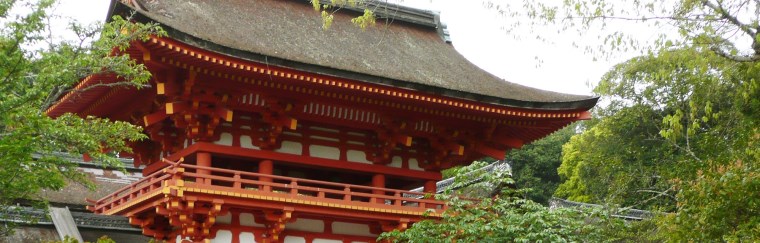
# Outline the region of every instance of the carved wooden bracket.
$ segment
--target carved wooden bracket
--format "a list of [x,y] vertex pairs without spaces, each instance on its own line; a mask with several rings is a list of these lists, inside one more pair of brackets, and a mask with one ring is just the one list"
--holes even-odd
[[264,149],[274,149],[279,145],[278,138],[284,129],[295,130],[297,127],[297,119],[296,119],[289,115],[295,106],[292,102],[288,102],[269,97],[264,98],[266,106],[265,110],[261,113],[263,121],[269,125],[268,131],[262,137],[262,143],[260,147]]
[[279,236],[281,232],[285,230],[285,224],[291,220],[294,209],[291,207],[284,207],[283,210],[264,210],[263,213],[265,225],[267,230],[264,238],[264,242],[280,242]]
[[395,147],[399,145],[408,147],[412,145],[413,138],[410,136],[404,135],[404,131],[407,127],[406,121],[404,121],[383,117],[382,120],[383,129],[376,131],[377,145],[376,150],[374,154],[367,154],[367,159],[376,164],[386,164],[390,163],[390,154]]
[[403,231],[407,229],[409,225],[410,221],[409,219],[403,218],[398,221],[382,221],[380,222],[381,230],[384,232],[389,232],[395,230]]
[[214,199],[210,201],[200,200],[197,197],[176,195],[168,197],[156,206],[156,214],[168,219],[168,225],[177,231],[174,235],[179,235],[183,238],[189,238],[195,242],[204,240],[212,237],[211,228],[216,221],[216,217],[222,212],[222,208],[224,201],[220,199]]

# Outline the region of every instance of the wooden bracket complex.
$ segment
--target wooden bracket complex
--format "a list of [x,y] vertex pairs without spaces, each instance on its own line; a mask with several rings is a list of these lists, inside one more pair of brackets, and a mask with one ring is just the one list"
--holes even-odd
[[412,145],[412,137],[403,134],[408,124],[404,121],[394,120],[386,117],[382,119],[383,129],[376,131],[377,137],[377,142],[378,146],[376,152],[372,155],[368,153],[367,155],[369,160],[376,164],[386,164],[390,163],[390,155],[393,149],[399,145],[409,147]]
[[265,236],[263,242],[267,243],[271,243],[280,242],[279,236],[281,232],[285,230],[285,224],[292,218],[292,214],[294,210],[292,207],[286,207],[282,210],[264,210],[263,213],[265,223],[267,231]]
[[295,130],[297,127],[297,120],[289,115],[288,114],[293,110],[294,104],[271,98],[265,98],[266,108],[261,114],[263,119],[269,126],[269,130],[262,138],[262,143],[261,147],[267,149],[275,149],[278,144],[277,140],[284,129]]
[[410,221],[409,219],[403,218],[398,221],[382,221],[380,222],[381,230],[384,232],[389,232],[395,230],[403,231],[407,229],[409,225]]

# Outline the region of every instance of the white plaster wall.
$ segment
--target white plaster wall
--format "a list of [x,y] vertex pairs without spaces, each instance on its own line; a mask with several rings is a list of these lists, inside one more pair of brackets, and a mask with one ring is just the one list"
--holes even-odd
[[228,230],[218,230],[216,233],[216,237],[210,240],[211,243],[228,243],[232,242],[232,232]]
[[419,164],[417,160],[413,158],[410,158],[408,161],[409,169],[413,170],[424,171],[424,169],[420,167],[419,168]]
[[219,224],[231,224],[232,218],[232,214],[228,212],[227,214],[218,216],[216,218],[216,223]]
[[239,235],[239,242],[244,243],[253,243],[257,242],[255,240],[254,234],[251,232],[241,232]]
[[253,145],[252,140],[252,138],[248,135],[243,135],[241,136],[240,137],[240,146],[244,148],[257,149],[259,149],[259,147]]
[[325,146],[319,145],[310,145],[309,148],[309,152],[312,157],[316,157],[336,160],[340,158],[340,151],[338,148],[334,147]]
[[282,142],[282,145],[279,149],[275,150],[276,152],[300,155],[302,154],[302,144],[297,142],[291,141],[287,141],[287,140]]
[[254,221],[254,217],[253,214],[249,213],[240,213],[239,217],[240,225],[245,226],[250,226],[265,227],[265,225],[257,223]]
[[391,158],[391,163],[388,164],[389,167],[392,167],[401,168],[403,164],[401,163],[403,162],[402,158],[398,156],[395,156]]
[[313,243],[342,243],[344,242],[340,240],[326,239],[315,238],[312,242]]
[[339,130],[327,128],[321,127],[312,126],[314,127],[311,127],[311,129],[321,131],[335,133],[339,133]]
[[310,138],[320,140],[328,141],[339,142],[340,140],[336,138],[333,138],[321,136],[310,136]]
[[368,164],[372,164],[372,162],[366,159],[366,155],[365,152],[356,150],[348,150],[347,153],[347,160],[353,162],[363,163]]
[[294,236],[286,236],[283,240],[284,243],[306,243],[306,241],[304,237]]
[[373,237],[378,236],[371,233],[369,226],[365,224],[361,224],[344,222],[336,222],[338,221],[332,223],[332,229],[333,233],[337,234],[341,234],[359,236],[368,236]]
[[231,133],[224,132],[226,133],[220,133],[220,138],[216,141],[213,143],[215,144],[229,146],[231,146],[233,141],[233,137]]
[[348,135],[352,135],[356,136],[365,137],[365,134],[364,133],[352,132],[347,132]]
[[286,224],[286,229],[291,230],[296,230],[310,232],[324,232],[324,222],[321,220],[299,218],[294,222]]

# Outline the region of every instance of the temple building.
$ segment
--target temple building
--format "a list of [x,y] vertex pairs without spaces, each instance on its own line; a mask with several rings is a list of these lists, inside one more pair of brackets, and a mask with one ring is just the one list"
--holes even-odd
[[[221,1],[193,0],[113,0],[108,15],[132,16],[134,21],[159,23],[169,35],[134,43],[125,53],[152,71],[151,87],[140,89],[97,87],[79,94],[65,96],[46,112],[53,117],[66,113],[104,117],[142,125],[151,139],[131,144],[134,154],[126,154],[142,172],[142,178],[101,198],[91,198],[89,209],[96,214],[124,216],[147,237],[182,242],[374,242],[380,233],[397,229],[403,230],[419,220],[438,217],[446,208],[445,202],[432,199],[441,170],[486,157],[505,159],[507,152],[545,136],[573,122],[588,118],[597,98],[544,91],[504,81],[470,63],[454,49],[434,12],[386,4],[370,5],[378,17],[377,24],[361,30],[349,21],[362,9],[341,8],[335,14],[332,26],[323,31],[321,18],[308,1],[282,0]],[[120,81],[113,75],[95,75],[82,80],[74,89],[83,89],[92,85]],[[411,190],[422,186],[421,192]]]

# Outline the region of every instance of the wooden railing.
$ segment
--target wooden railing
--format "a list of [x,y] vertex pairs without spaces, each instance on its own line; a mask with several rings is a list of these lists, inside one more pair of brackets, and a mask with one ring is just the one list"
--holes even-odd
[[161,189],[163,182],[171,179],[172,175],[158,171],[146,177],[112,193],[96,201],[86,200],[94,205],[87,206],[88,211],[89,210],[96,213],[102,213],[127,202],[130,200],[146,194],[154,192]]
[[97,213],[102,213],[140,196],[148,194],[161,189],[163,181],[169,181],[168,185],[175,185],[177,181],[182,180],[185,187],[192,187],[208,189],[219,191],[230,191],[253,194],[263,194],[270,196],[327,202],[333,203],[359,204],[369,206],[422,211],[430,209],[440,210],[446,207],[445,202],[432,199],[432,195],[427,193],[338,183],[264,174],[211,167],[207,167],[178,163],[151,175],[102,199],[91,203],[96,204],[88,208]]

